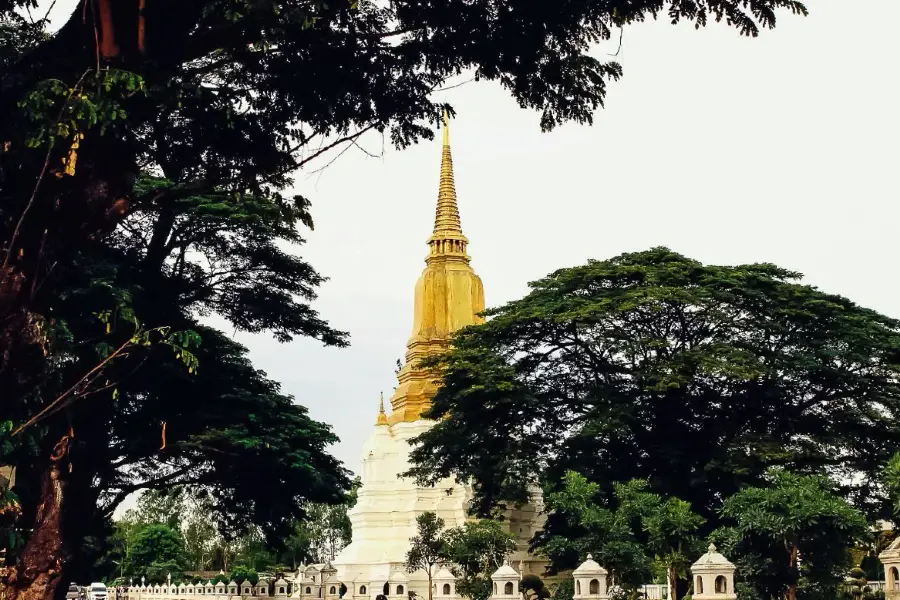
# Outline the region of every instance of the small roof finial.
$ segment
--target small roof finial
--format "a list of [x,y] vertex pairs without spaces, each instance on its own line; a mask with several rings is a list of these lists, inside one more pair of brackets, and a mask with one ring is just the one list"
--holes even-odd
[[[449,141],[449,111],[444,107],[443,112],[443,139],[438,196],[433,233],[429,240],[432,245],[432,254],[444,254],[451,253],[465,257],[465,247],[468,241],[462,233],[454,180],[452,159]],[[454,242],[448,244],[442,242]]]
[[593,556],[592,553],[588,553],[586,559],[589,560],[593,560]]
[[388,425],[388,423],[384,407],[383,392],[380,393],[379,411],[376,423],[376,425]]
[[715,553],[717,549],[716,550],[716,546],[712,543],[710,543],[708,547],[708,551],[711,553]]

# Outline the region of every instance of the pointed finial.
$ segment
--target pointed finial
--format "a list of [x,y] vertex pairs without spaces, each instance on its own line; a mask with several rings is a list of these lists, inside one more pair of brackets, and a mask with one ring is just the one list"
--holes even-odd
[[716,546],[712,543],[710,543],[708,547],[709,554],[710,553],[715,553],[717,549],[716,550]]
[[429,240],[432,256],[441,255],[445,256],[450,255],[461,257],[467,260],[466,253],[467,240],[462,233],[454,180],[452,158],[449,143],[449,112],[444,108],[443,115],[443,136],[442,155],[439,184],[439,190],[433,234]]
[[446,108],[444,108],[442,114],[443,128],[442,141],[442,145],[446,147],[449,146],[449,116],[448,112]]
[[380,396],[379,411],[376,423],[376,425],[388,425],[388,423],[384,408],[383,393],[381,391]]
[[590,553],[588,553],[587,556],[587,560],[593,560],[593,555]]

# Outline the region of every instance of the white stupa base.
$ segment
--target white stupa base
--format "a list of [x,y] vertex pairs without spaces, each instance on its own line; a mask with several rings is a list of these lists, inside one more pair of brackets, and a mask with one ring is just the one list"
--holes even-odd
[[[471,498],[471,489],[452,480],[445,480],[433,487],[419,487],[410,479],[403,479],[398,476],[409,469],[410,439],[428,430],[436,422],[424,420],[377,426],[363,448],[361,483],[356,504],[349,513],[352,526],[352,543],[342,550],[332,564],[337,570],[336,578],[347,587],[347,598],[374,598],[385,591],[384,585],[388,583],[389,598],[396,595],[396,584],[403,581],[404,598],[410,590],[422,597],[427,597],[427,576],[424,571],[406,574],[405,562],[411,539],[417,534],[416,518],[426,512],[436,512],[448,528],[461,525],[469,520],[468,509]],[[510,512],[506,521],[519,540],[519,550],[510,558],[513,565],[522,567],[527,572],[542,573],[545,561],[527,554],[528,541],[543,524],[541,497],[537,489],[534,505]]]

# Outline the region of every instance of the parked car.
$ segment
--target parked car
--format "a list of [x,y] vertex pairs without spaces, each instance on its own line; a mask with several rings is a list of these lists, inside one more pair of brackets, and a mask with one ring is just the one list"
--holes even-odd
[[107,588],[105,584],[97,582],[98,583],[93,583],[89,586],[88,591],[87,600],[108,600],[108,592]]
[[81,592],[79,588],[76,584],[72,583],[69,586],[65,596],[65,600],[79,600],[82,596]]

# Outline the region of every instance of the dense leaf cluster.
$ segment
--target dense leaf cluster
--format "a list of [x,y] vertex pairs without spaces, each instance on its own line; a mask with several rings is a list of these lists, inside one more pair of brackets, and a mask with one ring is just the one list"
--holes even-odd
[[714,535],[723,542],[724,549],[737,560],[740,591],[752,598],[784,597],[790,600],[797,598],[814,599],[834,597],[834,591],[846,578],[851,565],[849,547],[868,540],[872,532],[863,514],[844,500],[833,482],[823,476],[802,476],[782,471],[772,471],[765,486],[745,488],[724,502],[722,512],[726,525]]
[[[746,485],[762,484],[768,467],[782,465],[803,473],[828,473],[842,483],[842,491],[875,514],[886,508],[878,474],[900,441],[900,322],[798,282],[799,275],[771,265],[709,266],[660,248],[560,270],[533,284],[529,295],[489,312],[487,324],[465,330],[456,337],[452,351],[434,364],[444,379],[429,415],[440,422],[418,438],[412,474],[425,483],[451,475],[474,484],[476,508],[485,514],[502,501],[523,499],[535,473],[552,492],[568,469],[583,474],[610,495],[616,482],[645,478],[653,491],[683,499],[708,520],[723,501]],[[550,532],[565,525],[550,518]]]
[[697,533],[704,522],[703,518],[693,512],[688,502],[672,497],[664,498],[648,491],[646,481],[634,480],[616,484],[612,498],[604,499],[597,484],[589,481],[582,475],[570,471],[564,476],[560,490],[550,494],[547,499],[548,510],[553,512],[568,527],[565,534],[544,536],[539,545],[551,560],[553,569],[580,561],[589,553],[610,572],[619,587],[634,592],[653,579],[655,567],[660,566],[666,573],[670,597],[676,597],[676,580],[687,578],[689,564],[699,555],[701,543]]
[[[131,492],[180,485],[205,497],[213,519],[227,536],[237,535],[252,525],[261,527],[273,542],[283,540],[293,521],[304,517],[308,502],[340,502],[349,480],[345,470],[327,451],[337,439],[328,426],[308,418],[307,411],[247,359],[245,349],[214,328],[199,323],[197,315],[218,314],[245,331],[271,331],[281,340],[307,335],[338,346],[346,343],[346,335],[329,327],[308,305],[322,278],[290,250],[302,241],[298,227],[307,217],[303,201],[228,201],[216,194],[181,198],[167,213],[135,211],[105,243],[89,246],[61,271],[52,314],[67,334],[58,341],[55,376],[45,381],[40,391],[51,397],[81,373],[91,368],[109,347],[130,336],[133,326],[126,314],[147,326],[160,325],[196,332],[200,345],[192,349],[197,367],[193,373],[171,349],[157,345],[138,348],[106,367],[104,388],[68,406],[63,427],[71,423],[78,434],[71,454],[75,464],[69,482],[72,515],[78,517],[68,531],[76,539],[103,531],[103,522]],[[19,488],[28,506],[37,506],[40,457],[25,445],[13,456],[23,475]],[[80,574],[91,568],[77,557],[73,567]],[[9,414],[27,414],[28,404]]]
[[[416,517],[417,533],[410,541],[410,547],[406,556],[406,567],[409,572],[425,571],[428,578],[428,599],[432,597],[432,579],[436,565],[442,564],[448,567],[456,578],[456,590],[459,595],[474,600],[485,600],[493,594],[491,576],[516,548],[515,536],[498,521],[488,520],[472,521],[446,530],[444,520],[435,513],[428,511]],[[540,588],[532,591],[538,592]]]
[[[516,548],[516,538],[498,521],[485,519],[469,522],[445,531],[442,536],[446,544],[443,557],[449,564],[450,570],[456,578],[456,590],[459,595],[474,600],[487,600],[492,594],[492,582],[491,575],[502,565],[504,561]],[[534,586],[533,592],[541,593],[542,587]],[[525,579],[520,584],[520,589],[525,589]]]

